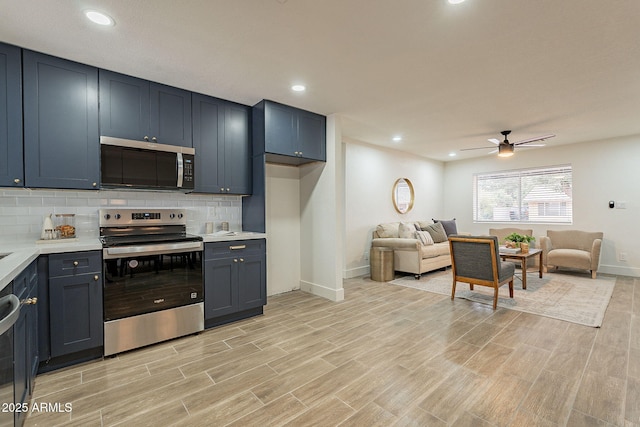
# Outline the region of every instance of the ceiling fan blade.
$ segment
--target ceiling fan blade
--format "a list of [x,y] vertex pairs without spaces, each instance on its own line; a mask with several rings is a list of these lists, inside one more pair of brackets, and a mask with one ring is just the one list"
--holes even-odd
[[493,154],[498,152],[499,150],[497,149],[495,149],[493,150],[486,154]]
[[543,141],[547,139],[552,138],[556,136],[555,134],[547,134],[549,135],[545,135],[528,139],[519,141],[512,144],[514,145],[518,145],[531,143],[532,142]]
[[517,148],[528,148],[539,147],[543,147],[547,145],[545,144],[529,144],[525,145],[522,145]]
[[491,138],[489,139],[488,140],[488,141],[493,143],[497,145],[498,145],[502,142],[501,141],[495,138]]
[[483,149],[496,148],[492,146],[487,146],[489,147],[482,147],[470,148],[460,149],[460,151],[467,151],[474,150]]

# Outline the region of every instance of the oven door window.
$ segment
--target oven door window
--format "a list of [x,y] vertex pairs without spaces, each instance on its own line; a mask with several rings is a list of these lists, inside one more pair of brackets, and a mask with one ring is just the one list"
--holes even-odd
[[157,255],[137,256],[133,255],[126,257],[104,260],[104,311],[105,321],[113,320],[191,304],[203,301],[203,283],[201,251]]

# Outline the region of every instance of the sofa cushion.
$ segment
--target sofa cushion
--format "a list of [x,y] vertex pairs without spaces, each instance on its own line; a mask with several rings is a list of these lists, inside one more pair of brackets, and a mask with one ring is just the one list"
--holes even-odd
[[570,267],[587,270],[591,269],[591,256],[590,252],[577,249],[553,249],[547,253],[547,263],[551,265],[556,265],[566,267]]
[[412,223],[407,223],[401,222],[399,225],[398,233],[398,237],[403,238],[415,238],[415,234],[416,228],[414,224]]
[[434,223],[440,223],[442,224],[446,234],[446,236],[457,234],[457,230],[456,219],[454,218],[451,220],[442,220],[432,219]]
[[447,242],[437,243],[433,245],[423,246],[421,244],[420,248],[421,259],[432,258],[444,255],[450,255],[450,250],[448,240]]
[[440,223],[436,223],[432,224],[427,224],[423,229],[421,224],[421,228],[425,231],[429,232],[433,239],[434,243],[439,243],[447,241],[447,236],[442,224]]
[[399,228],[400,222],[395,222],[393,223],[389,223],[379,224],[376,229],[379,238],[399,238]]
[[426,246],[429,245],[433,245],[434,243],[433,239],[430,234],[426,231],[415,231],[415,236],[421,243],[421,244]]

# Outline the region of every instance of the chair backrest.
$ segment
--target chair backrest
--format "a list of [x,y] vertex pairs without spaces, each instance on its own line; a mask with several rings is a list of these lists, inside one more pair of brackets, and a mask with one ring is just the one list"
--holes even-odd
[[591,232],[576,230],[547,230],[547,235],[551,241],[551,244],[554,249],[562,248],[563,249],[577,249],[591,252],[594,240],[603,238],[603,232]]
[[492,228],[489,230],[489,234],[498,238],[498,243],[501,244],[504,242],[505,237],[515,232],[516,233],[527,236],[533,236],[533,229],[506,228],[502,228],[496,229]]
[[498,280],[500,269],[500,261],[498,240],[496,236],[467,236],[453,235],[449,237],[453,272],[455,276],[491,281]]

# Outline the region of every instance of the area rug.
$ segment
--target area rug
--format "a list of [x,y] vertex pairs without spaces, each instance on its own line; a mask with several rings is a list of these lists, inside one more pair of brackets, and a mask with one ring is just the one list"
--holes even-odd
[[[522,290],[520,278],[514,279],[514,299],[509,298],[508,285],[504,285],[499,289],[498,307],[530,313],[593,327],[600,327],[612,294],[615,283],[615,277],[601,276],[595,279],[558,273],[545,273],[543,279],[539,278],[537,272],[530,271],[527,276],[527,290]],[[424,274],[420,280],[415,280],[413,276],[408,276],[396,279],[388,283],[451,296],[452,276],[451,270],[444,273]],[[473,291],[469,291],[469,284],[458,282],[456,289],[456,297],[493,306],[493,289],[485,286],[475,286]]]

